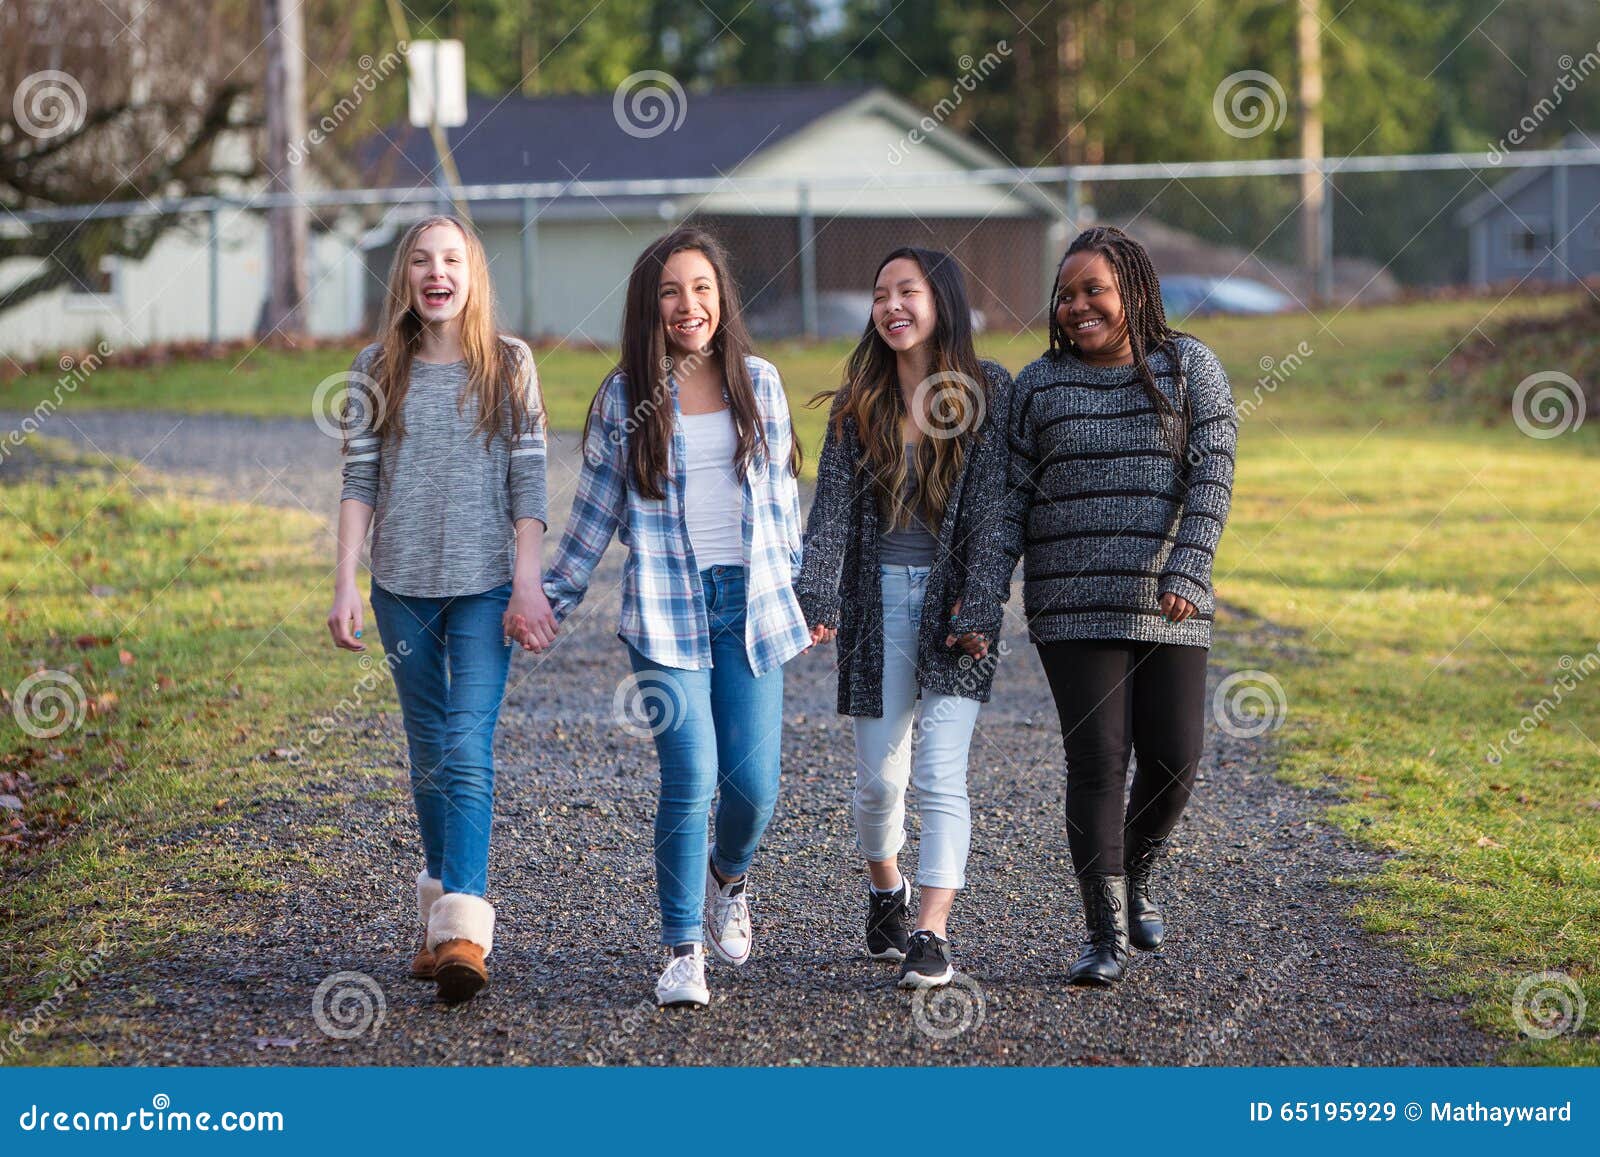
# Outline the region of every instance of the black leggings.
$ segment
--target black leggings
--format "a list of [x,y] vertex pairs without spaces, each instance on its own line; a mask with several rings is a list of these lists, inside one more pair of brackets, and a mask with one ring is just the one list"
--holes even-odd
[[[1207,647],[1114,640],[1077,640],[1041,644],[1037,647],[1058,709],[1067,766],[1066,819],[1075,874],[1123,874],[1125,838],[1167,836],[1177,823],[1189,799],[1203,745]],[[1130,755],[1136,752],[1139,763],[1125,811],[1124,801]]]

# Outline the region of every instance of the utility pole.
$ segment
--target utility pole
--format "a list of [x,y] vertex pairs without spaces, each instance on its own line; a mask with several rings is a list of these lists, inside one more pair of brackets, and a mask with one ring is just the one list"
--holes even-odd
[[[1299,0],[1297,43],[1299,66],[1300,155],[1304,160],[1321,162],[1324,157],[1323,124],[1323,79],[1321,58],[1319,0]],[[1321,295],[1331,283],[1331,269],[1324,267],[1328,256],[1324,251],[1324,214],[1332,208],[1325,203],[1327,189],[1320,169],[1301,173],[1300,250],[1301,266]]]
[[[469,203],[456,195],[462,184],[460,175],[449,148],[447,135],[439,117],[439,107],[442,97],[439,68],[439,49],[435,48],[432,58],[434,63],[431,117],[428,127],[440,172],[444,175],[456,215],[468,223],[472,223]],[[386,0],[392,27],[399,43],[412,44],[402,0]],[[447,209],[449,205],[442,205],[441,209]]]
[[299,199],[299,166],[290,160],[291,148],[298,154],[305,138],[303,27],[302,0],[261,0],[266,54],[265,103],[267,129],[266,166],[269,175],[268,191],[292,197],[291,202],[268,209],[269,287],[261,333],[296,336],[305,333],[305,313],[308,290],[307,259],[309,228],[305,206]]

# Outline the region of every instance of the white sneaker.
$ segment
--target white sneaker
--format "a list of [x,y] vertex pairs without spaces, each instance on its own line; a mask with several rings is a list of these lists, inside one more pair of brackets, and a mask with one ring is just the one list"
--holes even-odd
[[656,983],[656,997],[659,1006],[683,1005],[707,1005],[709,1001],[709,991],[706,983],[704,954],[700,946],[696,945],[693,952],[685,955],[670,957],[666,967]]
[[753,941],[753,932],[744,879],[724,886],[719,883],[708,862],[706,876],[705,924],[712,952],[718,959],[735,966],[742,966],[749,959]]

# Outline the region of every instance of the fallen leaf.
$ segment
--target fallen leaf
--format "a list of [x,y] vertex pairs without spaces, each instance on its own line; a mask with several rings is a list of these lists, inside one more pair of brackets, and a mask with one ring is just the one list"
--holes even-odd
[[1481,848],[1501,848],[1504,846],[1487,836],[1481,836],[1476,840],[1476,845]]

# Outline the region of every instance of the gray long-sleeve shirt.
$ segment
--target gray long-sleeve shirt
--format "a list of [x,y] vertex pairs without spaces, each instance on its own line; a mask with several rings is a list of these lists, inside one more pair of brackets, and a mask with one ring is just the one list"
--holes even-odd
[[[458,407],[469,378],[466,361],[442,364],[413,360],[403,410],[405,438],[371,432],[372,405],[363,407],[352,428],[344,460],[341,499],[356,499],[373,507],[370,560],[372,578],[386,590],[400,595],[439,598],[481,593],[512,580],[516,522],[527,517],[547,523],[545,438],[538,422],[539,397],[531,350],[523,342],[507,338],[528,362],[527,407],[532,427],[513,434],[508,414],[486,450],[482,433],[474,431],[478,408],[470,396]],[[375,343],[363,349],[352,364],[352,374],[367,375],[380,348]]]
[[[1216,356],[1197,339],[1176,338],[1176,359],[1163,348],[1148,360],[1159,388],[1188,419],[1184,461],[1177,463],[1161,434],[1159,420],[1133,366],[1099,367],[1070,356],[1037,358],[1017,377],[1012,412],[1012,510],[1006,525],[1010,551],[1024,550],[1024,604],[1032,640],[1113,639],[1210,646],[1213,613],[1212,562],[1230,510],[1237,421],[1227,377]],[[1162,617],[1159,600],[1169,591],[1196,605],[1198,614],[1180,624]]]

